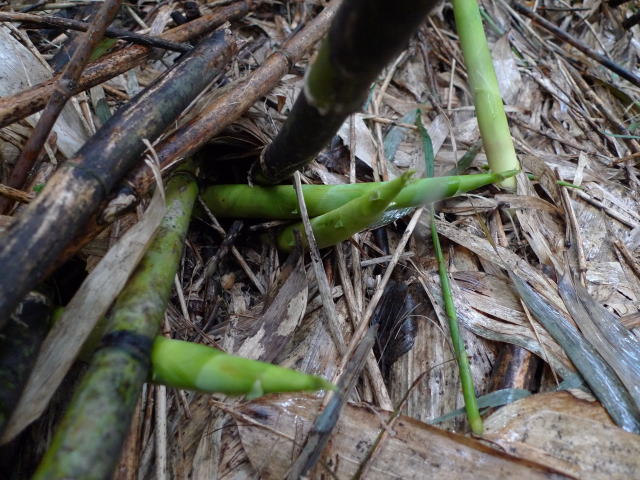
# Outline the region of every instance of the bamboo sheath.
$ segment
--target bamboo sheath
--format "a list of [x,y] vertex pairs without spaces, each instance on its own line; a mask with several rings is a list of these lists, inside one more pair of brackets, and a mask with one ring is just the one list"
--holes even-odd
[[79,151],[76,155],[59,169],[36,199],[3,235],[0,253],[0,268],[4,274],[0,278],[0,328],[6,323],[9,315],[23,296],[36,285],[64,248],[80,230],[113,187],[136,163],[146,148],[142,139],[153,141],[217,74],[230,57],[235,48],[228,33],[218,32],[205,40],[157,82],[153,84],[112,117]]

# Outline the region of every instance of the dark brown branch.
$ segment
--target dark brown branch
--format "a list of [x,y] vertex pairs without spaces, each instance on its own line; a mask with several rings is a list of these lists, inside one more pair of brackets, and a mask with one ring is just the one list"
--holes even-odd
[[16,201],[23,203],[28,203],[33,200],[35,196],[34,194],[25,192],[2,184],[0,184],[0,195],[5,197],[11,200]]
[[590,58],[596,61],[608,69],[637,86],[640,86],[640,78],[626,69],[613,62],[605,56],[598,53],[583,43],[573,38],[566,32],[532,11],[519,4],[515,3],[513,6],[514,10],[530,18],[536,23],[547,30],[555,36],[568,43],[583,53]]
[[640,23],[640,12],[636,12],[636,13],[629,17],[625,19],[622,23],[623,28],[627,30],[631,29],[631,28],[639,23]]
[[[78,81],[90,58],[91,53],[103,37],[105,31],[119,10],[121,0],[105,0],[96,13],[94,19],[79,42],[69,62],[57,81],[55,87],[44,111],[32,133],[24,146],[20,156],[11,172],[7,183],[9,187],[21,188],[40,153],[50,133],[53,126],[65,105],[73,93],[73,87]],[[4,196],[0,201],[0,214],[12,205]]]
[[155,140],[180,113],[216,76],[235,50],[228,33],[218,32],[203,42],[186,56],[161,78],[142,92],[129,104],[116,113],[80,150],[75,157],[64,164],[49,181],[44,189],[3,236],[0,257],[0,328],[27,290],[37,284],[65,247],[78,233],[114,186],[137,162],[145,149],[142,139]]
[[304,87],[279,134],[263,153],[259,161],[253,165],[251,175],[254,180],[261,183],[277,183],[286,178],[311,160],[331,139],[348,116],[360,109],[368,94],[370,86],[385,66],[407,46],[409,40],[430,10],[437,4],[439,0],[351,0],[342,4],[332,23],[327,37],[321,46],[315,61],[307,71]]
[[[51,27],[59,29],[67,29],[86,32],[90,24],[84,22],[61,17],[45,16],[30,14],[6,12],[0,12],[0,21],[9,22],[17,22],[26,23],[25,27],[28,28],[32,26],[47,27]],[[104,33],[104,37],[117,38],[129,41],[133,43],[153,47],[184,53],[188,52],[193,48],[191,45],[175,42],[158,37],[151,36],[129,31],[125,29],[114,27],[108,27]]]
[[[172,133],[164,142],[156,148],[163,169],[170,167],[172,163],[189,156],[242,115],[258,100],[272,90],[280,79],[302,58],[303,54],[323,37],[329,26],[329,22],[341,3],[341,0],[334,0],[304,28],[284,43],[280,50],[268,57],[266,61],[240,84],[231,90],[213,100],[207,109]],[[128,176],[129,182],[138,193],[145,193],[153,182],[153,175],[148,167],[142,165],[136,172],[134,177]]]
[[[162,171],[167,171],[177,164],[179,160],[188,156],[246,112],[258,99],[267,94],[302,56],[312,46],[323,37],[327,30],[332,16],[340,4],[341,0],[333,0],[324,10],[299,32],[285,42],[280,51],[271,55],[262,65],[248,76],[245,81],[213,100],[208,108],[171,135],[161,144],[155,148],[160,158]],[[51,265],[50,269],[58,266],[89,242],[120,214],[146,194],[154,182],[153,174],[147,165],[141,165],[127,176],[127,180],[121,185],[118,194],[124,198],[133,196],[132,200],[123,208],[121,204],[117,206],[109,204],[109,217],[94,215],[72,242],[62,251],[56,263]]]
[[[151,54],[152,48],[139,45],[134,45],[112,53],[89,65],[77,83],[73,86],[75,94],[102,83],[141,64]],[[227,7],[221,8],[210,14],[165,32],[159,37],[176,42],[183,42],[197,38],[202,35],[210,32],[227,21],[240,18],[247,14],[258,2],[254,0],[242,0]],[[36,85],[15,95],[0,98],[0,128],[33,114],[45,107],[47,99],[53,94],[56,77]]]

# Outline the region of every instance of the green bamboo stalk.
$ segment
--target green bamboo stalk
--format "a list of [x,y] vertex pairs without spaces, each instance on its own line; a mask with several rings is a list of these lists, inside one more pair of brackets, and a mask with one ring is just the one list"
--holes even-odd
[[[294,186],[286,185],[268,187],[241,185],[213,185],[204,189],[201,196],[208,207],[218,218],[300,219]],[[501,181],[518,172],[509,172],[429,178],[409,181],[389,206],[393,210],[415,207],[476,189],[489,184]],[[350,201],[376,189],[388,182],[369,182],[364,183],[337,185],[303,185],[304,198],[311,218],[330,212]]]
[[92,358],[89,369],[77,389],[51,444],[33,478],[39,479],[88,478],[109,478],[117,462],[122,444],[129,428],[130,420],[143,384],[149,374],[149,357],[153,340],[161,324],[179,263],[193,204],[197,194],[197,187],[193,176],[187,172],[179,172],[167,182],[167,212],[151,245],[138,268],[117,300],[100,345]]
[[[454,16],[470,84],[473,94],[476,113],[485,151],[492,172],[500,172],[510,170],[519,170],[520,166],[514,148],[489,48],[487,42],[478,5],[476,0],[453,0]],[[502,187],[515,190],[515,179],[509,178],[501,182]]]
[[250,399],[256,398],[264,394],[297,391],[334,390],[335,386],[322,378],[267,363],[230,355],[214,348],[199,344],[159,337],[154,340],[151,357],[153,366],[152,381],[175,388],[187,389],[208,393],[222,393],[230,395],[245,395]]
[[358,110],[364,102],[371,84],[386,65],[405,48],[409,40],[431,8],[437,4],[438,0],[398,0],[391,2],[384,0],[347,0],[342,3],[333,20],[327,37],[322,43],[315,61],[307,71],[303,90],[299,95],[281,131],[252,168],[252,178],[259,183],[276,183],[289,176],[308,162],[329,142],[348,115]]
[[[413,174],[413,172],[408,172],[390,182],[386,182],[337,208],[310,220],[316,242],[319,248],[323,248],[338,244],[377,221]],[[296,245],[295,231],[299,232],[302,238],[303,243],[306,247],[306,238],[302,223],[299,222],[285,228],[278,236],[277,241],[278,247],[285,251],[292,250]]]
[[435,222],[435,213],[432,206],[431,211],[432,220],[431,226],[432,239],[438,266],[442,294],[446,313],[448,318],[449,328],[455,355],[458,364],[460,379],[467,416],[472,432],[480,436],[483,431],[483,423],[479,411],[472,374],[463,341],[460,335],[457,316],[445,261],[439,239]]

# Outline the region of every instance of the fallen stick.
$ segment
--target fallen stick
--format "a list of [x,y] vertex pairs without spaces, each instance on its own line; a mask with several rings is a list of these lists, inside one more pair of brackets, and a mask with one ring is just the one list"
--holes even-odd
[[3,249],[0,253],[0,271],[4,272],[0,279],[0,328],[5,324],[10,314],[24,295],[39,282],[66,246],[76,236],[111,190],[136,163],[146,148],[143,139],[155,140],[164,130],[216,76],[236,49],[228,33],[218,32],[204,41],[160,79],[142,92],[129,104],[117,113],[85,144],[73,158],[65,163],[49,181],[36,200],[30,203],[22,215],[2,236]]

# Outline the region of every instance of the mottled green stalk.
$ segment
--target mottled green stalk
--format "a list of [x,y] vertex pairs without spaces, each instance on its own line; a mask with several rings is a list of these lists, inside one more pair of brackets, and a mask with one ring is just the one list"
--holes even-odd
[[204,345],[161,337],[156,337],[152,351],[153,382],[177,388],[193,390],[208,393],[222,393],[230,395],[245,395],[249,398],[255,398],[267,393],[302,391],[313,391],[323,389],[336,389],[331,383],[319,377],[306,374],[271,364],[247,359],[227,354],[219,350]]
[[[205,203],[217,217],[230,218],[299,219],[298,203],[293,186],[283,185],[270,187],[239,185],[215,185],[206,188],[201,195]],[[473,175],[464,175],[413,180],[409,181],[389,206],[388,209],[401,209],[419,206],[423,204],[473,190],[489,184],[497,182],[514,175],[517,171],[494,174],[490,173]],[[304,198],[311,218],[330,212],[350,201],[378,188],[388,182],[362,183],[338,185],[303,185]]]
[[101,342],[92,359],[87,373],[78,387],[52,442],[35,475],[35,479],[51,479],[74,478],[78,479],[109,478],[118,460],[123,441],[128,431],[131,417],[144,382],[149,376],[149,358],[152,342],[164,318],[164,314],[180,259],[193,204],[197,194],[196,182],[190,173],[180,172],[170,179],[167,186],[167,212],[152,243],[135,272],[118,298]]
[[[311,219],[310,221],[318,247],[322,248],[338,244],[377,221],[410,178],[413,172],[408,172],[393,180],[380,184],[375,188],[329,212]],[[299,222],[284,229],[277,238],[278,247],[283,250],[288,251],[296,246],[295,231],[299,231],[304,244],[306,244],[303,225]]]
[[460,335],[457,316],[445,261],[440,244],[435,221],[435,214],[432,207],[431,211],[432,219],[431,226],[432,240],[438,265],[441,288],[445,309],[449,324],[449,328],[454,351],[458,365],[460,378],[468,421],[473,433],[480,435],[483,431],[483,423],[479,412],[472,374],[463,341]]
[[[502,99],[485,34],[479,9],[476,0],[453,0],[453,5],[456,24],[470,85],[473,93],[476,114],[485,151],[492,172],[501,172],[509,170],[519,170],[520,168],[511,137]],[[510,189],[515,189],[515,179],[510,178],[501,182],[501,186]]]
[[37,356],[41,344],[45,337],[48,330],[52,307],[50,298],[42,293],[33,290],[23,300],[0,335],[0,434],[16,405]]
[[258,183],[276,183],[287,177],[310,161],[332,138],[348,115],[360,109],[366,98],[371,84],[381,72],[404,48],[431,8],[437,4],[437,0],[349,0],[342,3],[333,20],[328,35],[322,43],[315,60],[306,73],[305,84],[279,134],[252,168],[252,178]]

